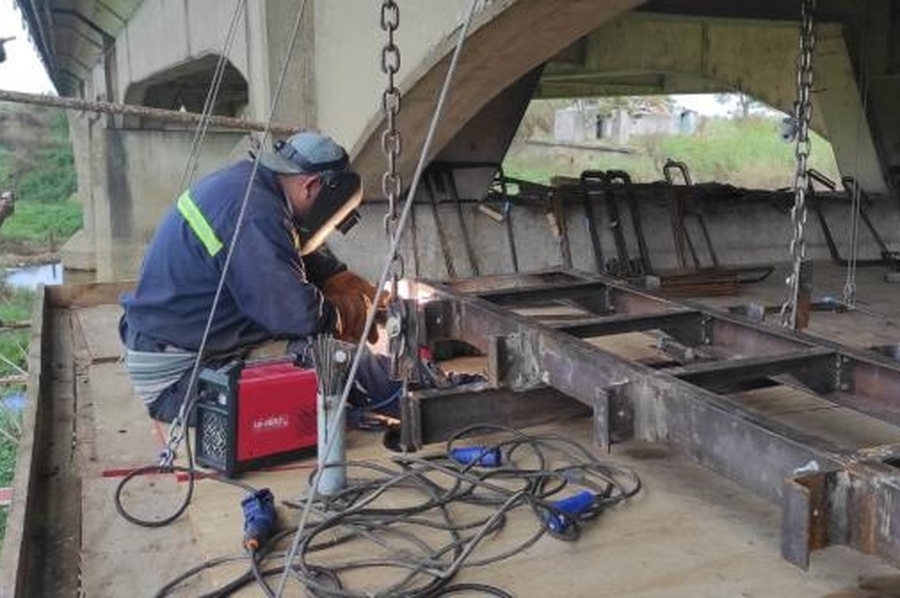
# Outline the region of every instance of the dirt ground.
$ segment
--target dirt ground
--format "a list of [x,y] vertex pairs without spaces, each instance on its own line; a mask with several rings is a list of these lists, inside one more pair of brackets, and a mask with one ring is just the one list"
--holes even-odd
[[51,250],[48,244],[38,244],[6,239],[0,239],[0,266],[5,268],[38,265],[58,262],[60,258],[58,251]]

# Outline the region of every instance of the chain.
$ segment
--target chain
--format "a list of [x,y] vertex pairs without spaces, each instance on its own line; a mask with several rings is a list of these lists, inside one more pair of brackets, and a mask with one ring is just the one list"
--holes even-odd
[[808,188],[807,162],[810,152],[809,126],[811,118],[811,91],[813,79],[812,56],[816,40],[814,27],[813,14],[815,7],[815,0],[801,0],[800,48],[797,63],[797,97],[794,117],[797,128],[795,151],[796,165],[794,180],[795,201],[791,212],[792,238],[790,244],[790,251],[792,259],[792,270],[786,281],[788,288],[788,296],[781,309],[781,322],[784,327],[794,328],[797,320],[797,305],[800,288],[800,276],[801,266],[806,257],[805,228],[807,217],[806,197]]
[[[384,226],[388,247],[392,246],[393,238],[397,234],[399,221],[398,200],[402,191],[402,179],[397,169],[397,163],[402,147],[402,137],[397,127],[397,123],[401,102],[401,94],[396,85],[395,79],[401,65],[401,52],[395,41],[395,35],[400,23],[400,14],[399,7],[395,0],[383,0],[381,8],[380,26],[387,34],[387,40],[381,51],[381,69],[387,77],[387,85],[382,95],[382,109],[386,124],[381,139],[382,148],[387,160],[387,168],[382,177],[382,192],[388,203],[388,208],[384,220]],[[406,350],[405,335],[401,326],[388,326],[387,332],[390,339],[392,374],[395,378],[400,377],[400,357]],[[398,292],[399,281],[404,275],[404,263],[398,249],[390,257],[390,291],[392,299],[399,299]]]
[[[402,190],[402,177],[397,171],[397,161],[402,148],[402,138],[397,126],[397,118],[400,110],[401,98],[400,90],[396,87],[395,78],[401,64],[400,50],[395,41],[395,34],[400,22],[399,8],[395,0],[383,0],[380,21],[381,27],[387,34],[387,41],[381,50],[381,69],[387,76],[387,86],[382,95],[382,108],[386,123],[381,140],[382,148],[387,160],[387,169],[382,178],[382,192],[388,203],[388,209],[384,221],[385,232],[389,246],[395,234],[399,217],[397,203]],[[395,297],[397,281],[403,276],[403,264],[399,255],[394,255],[392,271],[392,293]]]

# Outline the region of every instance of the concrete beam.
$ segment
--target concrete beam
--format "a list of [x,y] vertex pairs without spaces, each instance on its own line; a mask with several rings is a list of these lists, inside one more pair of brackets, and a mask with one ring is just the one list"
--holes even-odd
[[[553,2],[537,0],[507,0],[486,5],[467,41],[448,100],[446,110],[435,137],[431,158],[438,154],[451,139],[497,95],[539,65],[569,46],[573,40],[586,34],[612,19],[641,4],[641,0],[568,0]],[[402,82],[403,100],[399,124],[405,147],[398,164],[405,181],[409,181],[421,148],[456,38],[451,34],[440,42]],[[370,194],[380,195],[380,175],[385,163],[380,144],[382,122],[379,97],[369,114],[374,114],[353,147],[354,165],[361,171]]]
[[[661,94],[712,91],[741,91],[789,114],[796,98],[796,67],[798,36],[797,23],[756,20],[732,20],[695,17],[688,18],[633,12],[586,37],[583,63],[549,64],[538,88],[538,97],[580,97],[653,93]],[[821,22],[817,28],[817,43],[813,61],[814,70],[813,127],[831,141],[841,174],[855,176],[870,193],[885,193],[887,188],[858,89],[841,26]]]

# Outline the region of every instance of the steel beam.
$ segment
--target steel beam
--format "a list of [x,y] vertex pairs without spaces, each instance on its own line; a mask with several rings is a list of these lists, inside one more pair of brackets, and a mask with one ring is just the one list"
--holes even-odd
[[460,430],[479,424],[490,424],[514,427],[525,427],[565,418],[589,414],[590,410],[580,403],[552,388],[544,387],[521,393],[500,389],[467,388],[463,387],[447,391],[431,390],[408,393],[402,404],[402,422],[409,423],[401,428],[401,442],[407,449],[416,450],[427,444],[444,441]]
[[[858,450],[790,427],[742,404],[739,398],[720,393],[762,378],[770,383],[795,381],[829,401],[900,424],[900,364],[834,343],[743,319],[693,305],[681,306],[601,277],[586,277],[582,282],[530,286],[496,291],[478,290],[476,297],[436,288],[435,299],[421,310],[425,340],[457,339],[479,348],[487,355],[491,383],[521,391],[549,386],[593,408],[596,440],[603,446],[628,438],[665,442],[783,507],[782,550],[786,559],[800,566],[807,566],[810,552],[835,544],[845,544],[900,566],[900,523],[900,483],[900,472],[895,468],[900,451],[894,446]],[[578,336],[662,329],[687,350],[694,347],[706,360],[657,371],[586,342]],[[511,311],[507,307],[588,296],[612,314],[574,326],[550,327]],[[440,416],[456,421],[450,412]]]

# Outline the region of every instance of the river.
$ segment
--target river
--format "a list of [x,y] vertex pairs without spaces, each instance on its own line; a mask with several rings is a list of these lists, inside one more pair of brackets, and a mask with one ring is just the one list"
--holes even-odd
[[57,263],[35,265],[29,266],[5,269],[5,281],[7,285],[16,288],[35,289],[38,284],[51,285],[63,283],[63,268],[61,264]]
[[[59,263],[51,263],[5,269],[4,276],[5,283],[11,287],[19,289],[29,289],[34,290],[38,284],[51,285],[63,283],[63,266]],[[14,413],[21,412],[25,407],[27,400],[26,392],[16,391],[10,392],[5,388],[0,394],[0,409],[4,409]]]

